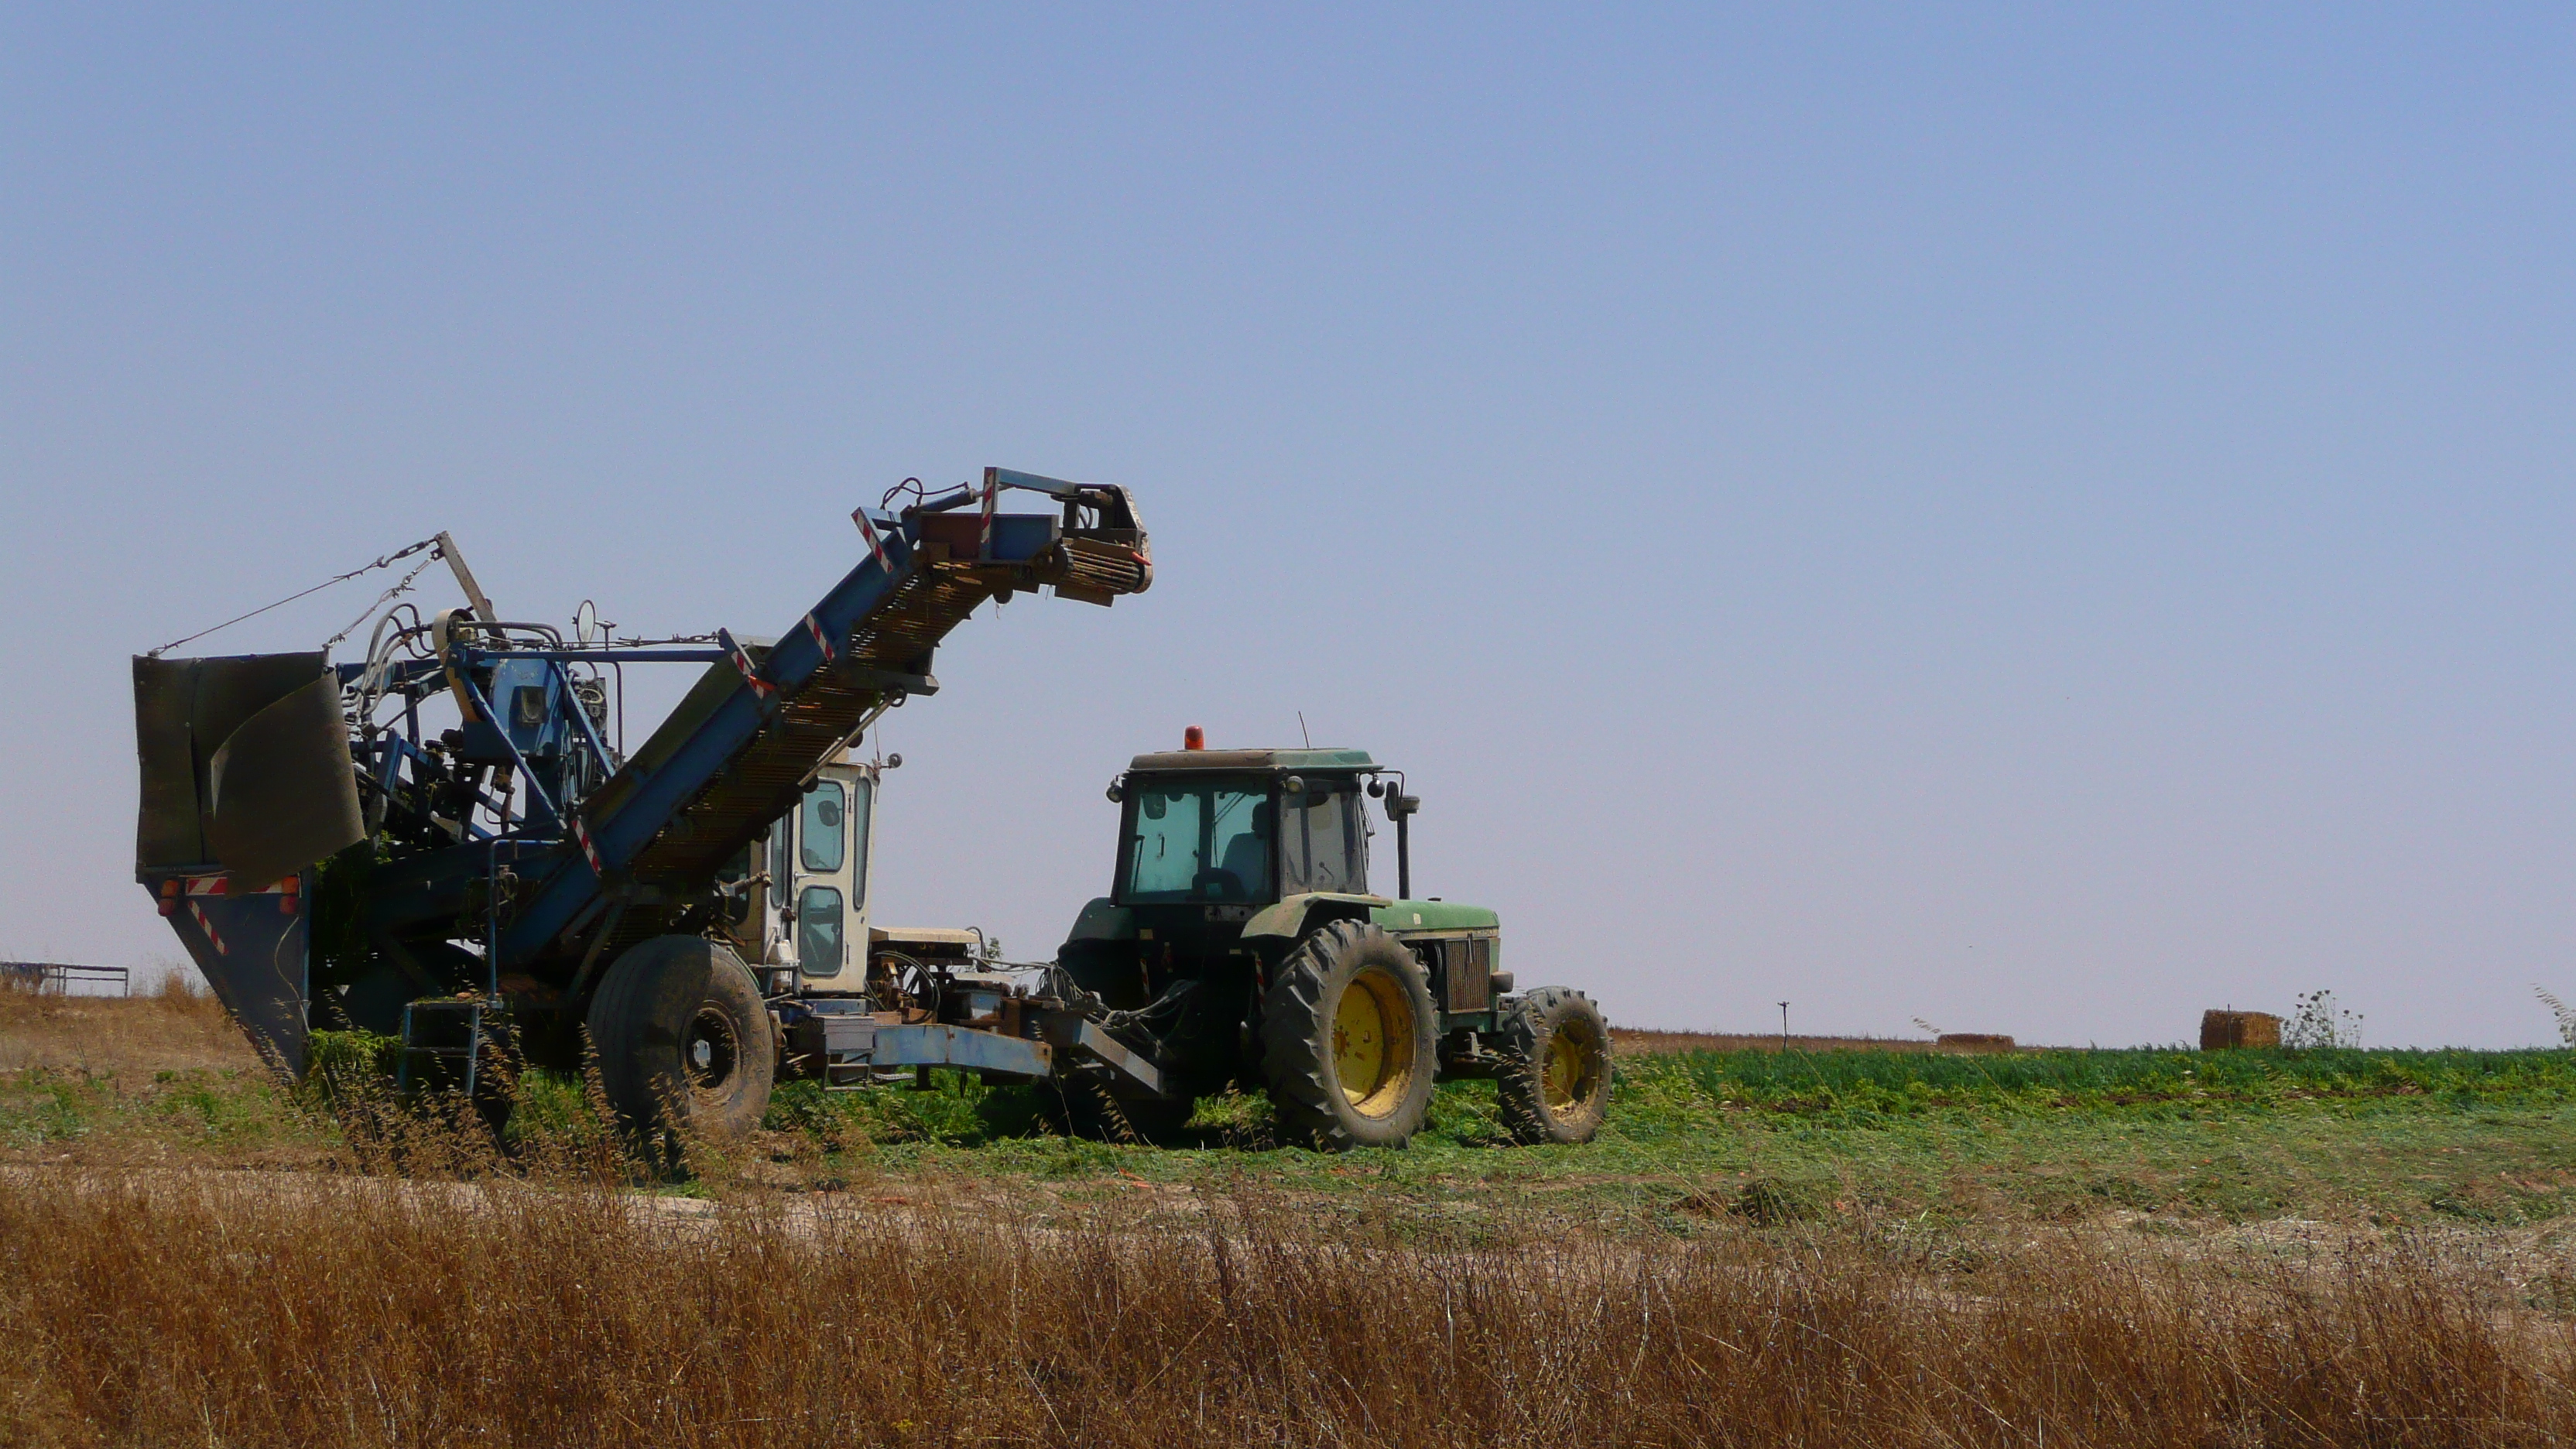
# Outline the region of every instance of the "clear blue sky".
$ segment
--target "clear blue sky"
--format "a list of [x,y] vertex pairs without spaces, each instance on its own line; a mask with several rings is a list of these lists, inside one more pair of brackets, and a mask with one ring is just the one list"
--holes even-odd
[[[563,618],[585,596],[630,628],[778,633],[854,558],[846,512],[908,473],[950,482],[989,463],[1133,486],[1156,538],[1158,587],[1113,611],[1026,600],[967,625],[939,661],[945,692],[896,715],[879,904],[896,921],[990,925],[1018,956],[1046,950],[1109,873],[1113,771],[1199,722],[1221,743],[1354,743],[1413,772],[1421,890],[1498,904],[1520,979],[1583,985],[1626,1023],[1754,1027],[1910,1034],[1912,1018],[2054,1042],[2175,1040],[2211,1005],[2286,1007],[2295,990],[2335,987],[2378,1042],[2517,1044],[2548,1035],[2531,982],[2576,996],[2571,688],[2576,364],[2576,13],[2562,7],[1312,8],[758,10],[10,6],[0,28],[0,951],[146,963],[178,954],[132,879],[129,654],[446,527],[511,614]],[[364,602],[347,589],[206,644],[310,648]]]

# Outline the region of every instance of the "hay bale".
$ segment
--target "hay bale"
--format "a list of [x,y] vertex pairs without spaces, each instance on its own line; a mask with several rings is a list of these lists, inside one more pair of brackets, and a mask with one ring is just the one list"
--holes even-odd
[[2203,1014],[2200,1045],[2203,1051],[2237,1048],[2271,1048],[2280,1045],[2280,1018],[2272,1014],[2251,1011],[2209,1010]]
[[1940,1033],[1937,1038],[1936,1046],[1941,1050],[1967,1052],[2009,1052],[2016,1048],[2015,1038],[2007,1034],[1969,1033]]

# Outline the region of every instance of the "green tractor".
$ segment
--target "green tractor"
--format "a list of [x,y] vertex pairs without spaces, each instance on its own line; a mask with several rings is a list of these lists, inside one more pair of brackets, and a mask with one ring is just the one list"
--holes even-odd
[[[1611,1088],[1610,1040],[1604,1017],[1584,994],[1560,986],[1515,993],[1493,909],[1412,896],[1408,825],[1420,802],[1404,792],[1404,776],[1353,749],[1208,750],[1193,726],[1183,750],[1138,755],[1107,791],[1123,812],[1113,892],[1084,908],[1056,962],[1126,1036],[1149,1038],[1163,1070],[1155,1093],[1114,1074],[1067,1086],[1070,1105],[1150,1135],[1188,1118],[1196,1097],[1235,1086],[1266,1090],[1287,1133],[1326,1150],[1402,1145],[1423,1125],[1436,1079],[1484,1076],[1497,1082],[1501,1115],[1512,1137],[1526,1143],[1585,1143],[1599,1130]],[[1378,800],[1396,829],[1398,890],[1390,897],[1370,890],[1368,799]]]

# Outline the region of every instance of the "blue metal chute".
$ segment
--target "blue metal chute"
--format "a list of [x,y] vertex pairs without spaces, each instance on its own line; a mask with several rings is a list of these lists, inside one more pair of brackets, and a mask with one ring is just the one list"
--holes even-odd
[[[1123,494],[1116,494],[1111,528],[1071,528],[1080,489],[1059,484],[1067,516],[962,511],[858,515],[868,551],[836,586],[765,647],[720,635],[718,658],[638,754],[572,811],[573,837],[527,893],[500,937],[498,956],[503,965],[532,960],[571,944],[563,938],[601,914],[607,894],[636,886],[626,897],[694,893],[792,803],[813,772],[889,704],[937,690],[928,668],[937,644],[984,601],[1043,586],[1098,603],[1148,586],[1151,567]],[[621,913],[608,954],[667,927],[666,912],[650,905]]]
[[[723,774],[770,735],[822,736],[817,749],[845,738],[874,701],[851,700],[832,723],[791,719],[786,709],[827,665],[826,644],[843,656],[862,621],[895,598],[912,565],[915,538],[901,523],[888,519],[877,535],[883,541],[756,660],[743,649],[713,665],[654,740],[578,809],[581,837],[502,937],[502,959],[521,960],[538,952],[596,899],[604,882],[630,873],[637,861]],[[756,814],[761,825],[784,807],[772,789]],[[706,843],[727,856],[752,837],[740,831],[740,840]]]

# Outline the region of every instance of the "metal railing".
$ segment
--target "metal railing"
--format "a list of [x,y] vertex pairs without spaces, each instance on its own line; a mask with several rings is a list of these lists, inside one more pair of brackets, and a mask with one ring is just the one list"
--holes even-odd
[[15,989],[62,995],[131,996],[131,968],[55,963],[0,961],[0,985]]

